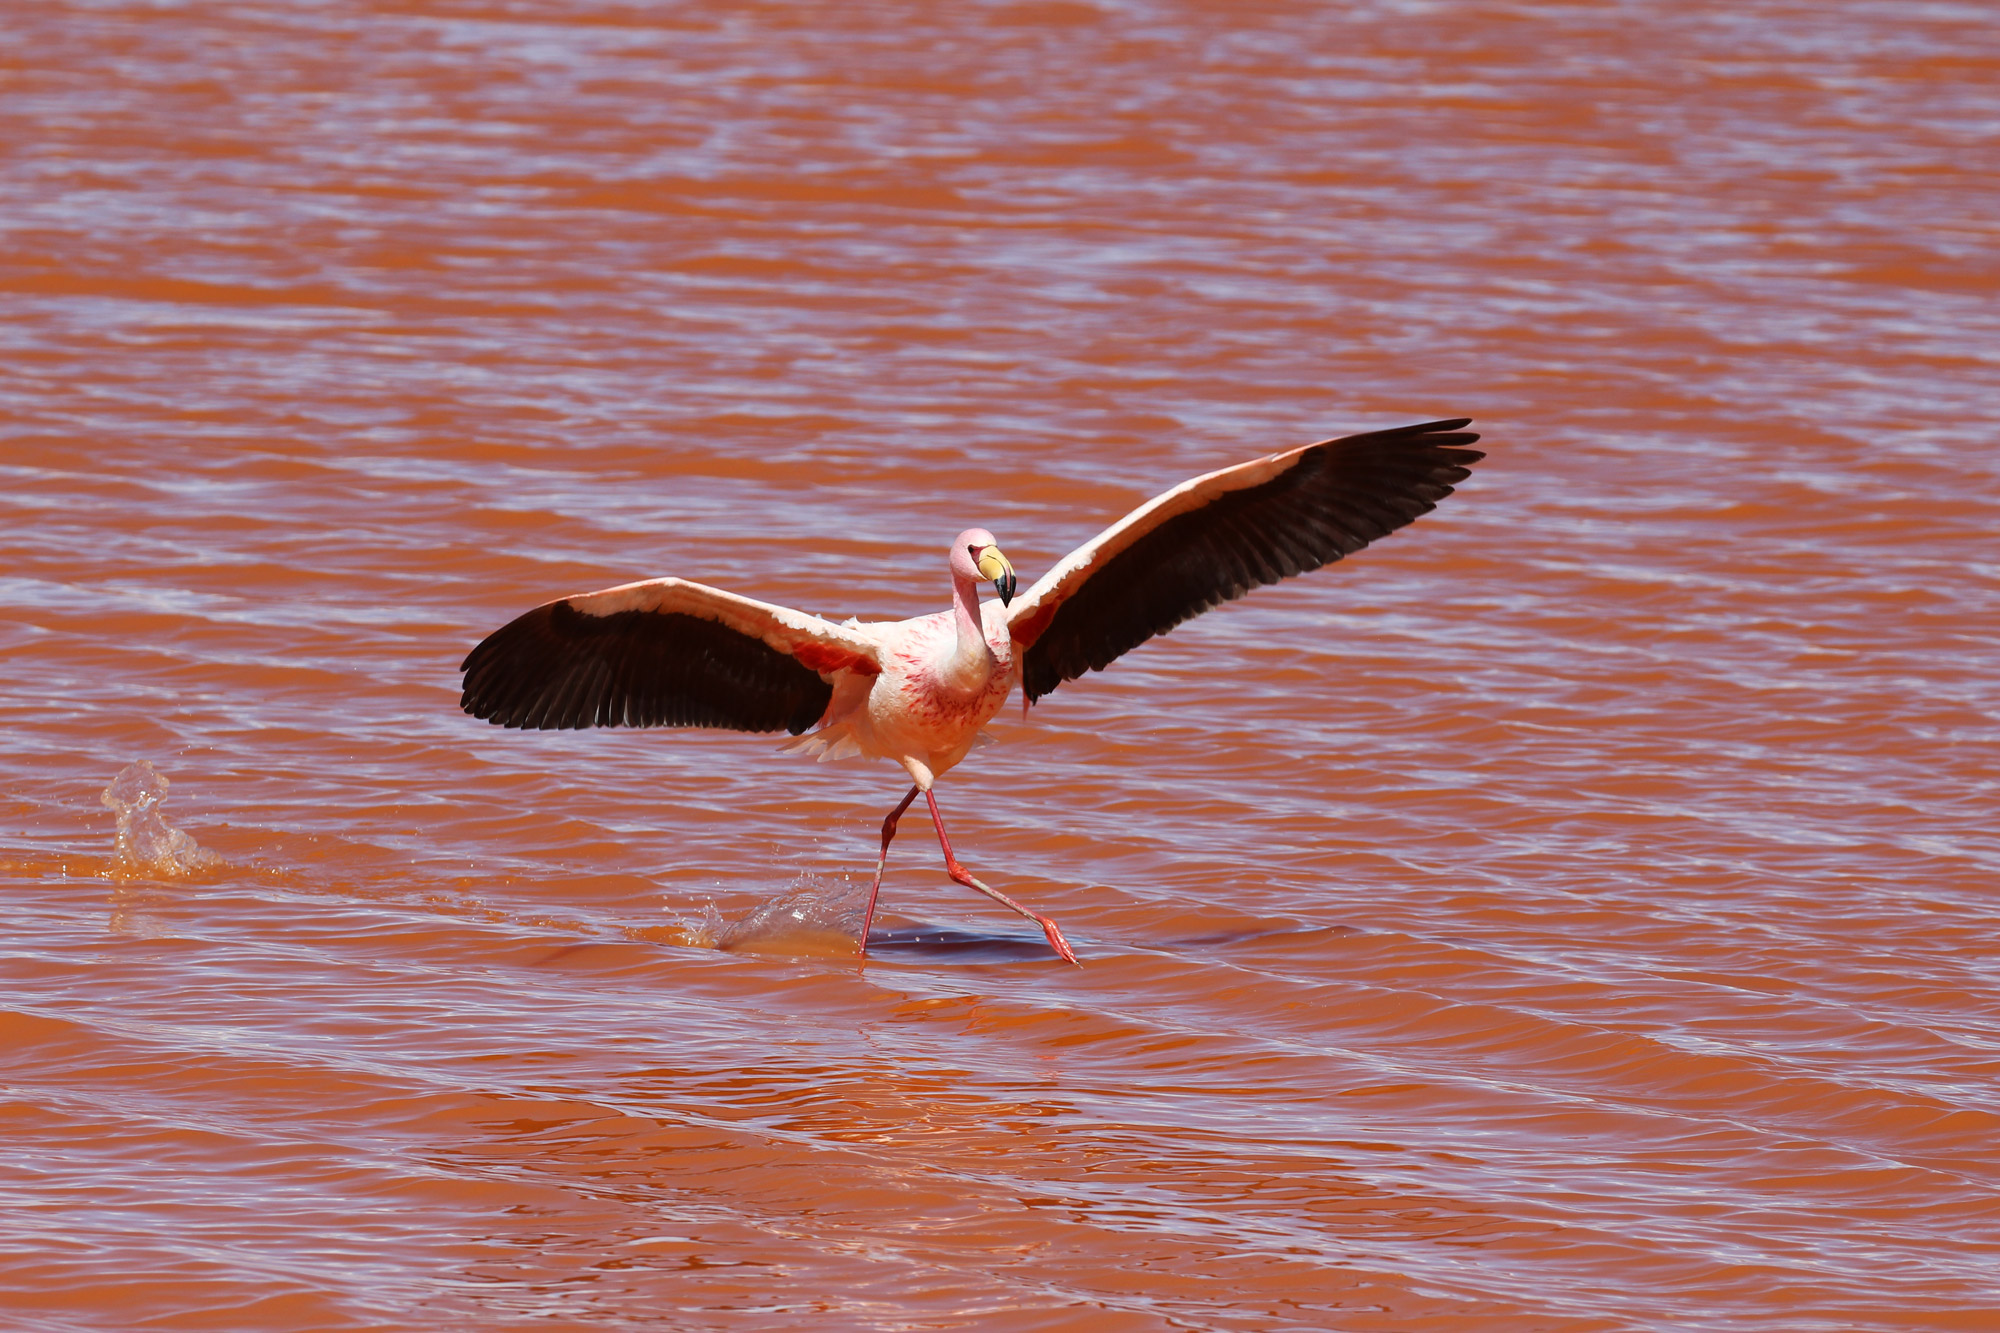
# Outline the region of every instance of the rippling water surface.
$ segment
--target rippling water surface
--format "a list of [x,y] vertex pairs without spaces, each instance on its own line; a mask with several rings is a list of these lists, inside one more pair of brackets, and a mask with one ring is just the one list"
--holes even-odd
[[[1986,1329],[2000,1321],[2000,964],[1995,964],[2000,574],[2000,231],[1992,205],[2000,39],[1983,4],[1293,3],[242,3],[18,3],[0,11],[0,1108],[0,1313],[9,1329]],[[1441,510],[1342,566],[1220,610],[1053,694],[940,786],[967,863],[1063,922],[1085,966],[1060,966],[1029,927],[948,883],[919,824],[893,853],[880,946],[860,967],[848,931],[897,772],[784,759],[768,738],[680,732],[505,733],[458,713],[456,663],[484,632],[547,597],[669,571],[828,614],[899,617],[945,606],[944,543],[963,526],[990,526],[1029,579],[1113,516],[1193,472],[1336,433],[1465,413],[1493,454]]]

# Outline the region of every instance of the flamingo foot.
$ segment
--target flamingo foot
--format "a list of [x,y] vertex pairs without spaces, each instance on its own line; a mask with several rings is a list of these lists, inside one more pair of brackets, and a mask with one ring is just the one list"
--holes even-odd
[[1056,952],[1071,964],[1080,966],[1080,961],[1056,924],[1052,919],[1044,917],[1039,919],[1049,943]]
[[970,874],[955,858],[948,858],[946,864],[947,874],[956,882],[982,893],[1023,916],[1041,925],[1052,948],[1068,962],[1080,966],[1080,961],[1054,921],[1027,908],[1010,897],[986,884]]

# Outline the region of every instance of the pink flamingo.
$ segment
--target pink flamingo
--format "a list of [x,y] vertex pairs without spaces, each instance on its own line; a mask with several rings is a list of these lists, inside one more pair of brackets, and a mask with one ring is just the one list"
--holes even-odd
[[[1017,600],[1015,571],[990,531],[968,528],[951,546],[952,609],[895,623],[839,623],[676,578],[653,579],[548,602],[492,633],[464,659],[463,711],[507,727],[545,729],[620,726],[714,727],[796,735],[787,750],[830,760],[859,755],[899,762],[915,784],[886,818],[860,939],[864,957],[889,847],[900,818],[920,793],[925,797],[951,879],[1040,924],[1054,950],[1072,964],[1078,959],[1056,924],[975,877],[954,857],[933,790],[935,781],[965,758],[1018,680],[1026,705],[1208,608],[1349,555],[1433,508],[1482,456],[1464,418],[1343,437],[1259,458],[1188,480],[1133,511],[1062,560]],[[999,602],[979,603],[979,582],[992,581]]]

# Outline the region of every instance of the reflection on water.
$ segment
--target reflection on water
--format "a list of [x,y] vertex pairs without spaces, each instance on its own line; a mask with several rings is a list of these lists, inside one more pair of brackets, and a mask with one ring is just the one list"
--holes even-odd
[[110,896],[110,910],[106,928],[118,935],[136,938],[159,938],[172,933],[170,912],[175,900],[170,895],[149,882],[114,878]]

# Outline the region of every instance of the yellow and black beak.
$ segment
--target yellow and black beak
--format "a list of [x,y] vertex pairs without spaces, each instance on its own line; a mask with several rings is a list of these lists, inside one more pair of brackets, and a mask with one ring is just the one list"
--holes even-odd
[[1016,575],[1012,565],[997,546],[987,546],[976,556],[976,564],[982,578],[991,579],[1004,606],[1010,604],[1017,587]]

